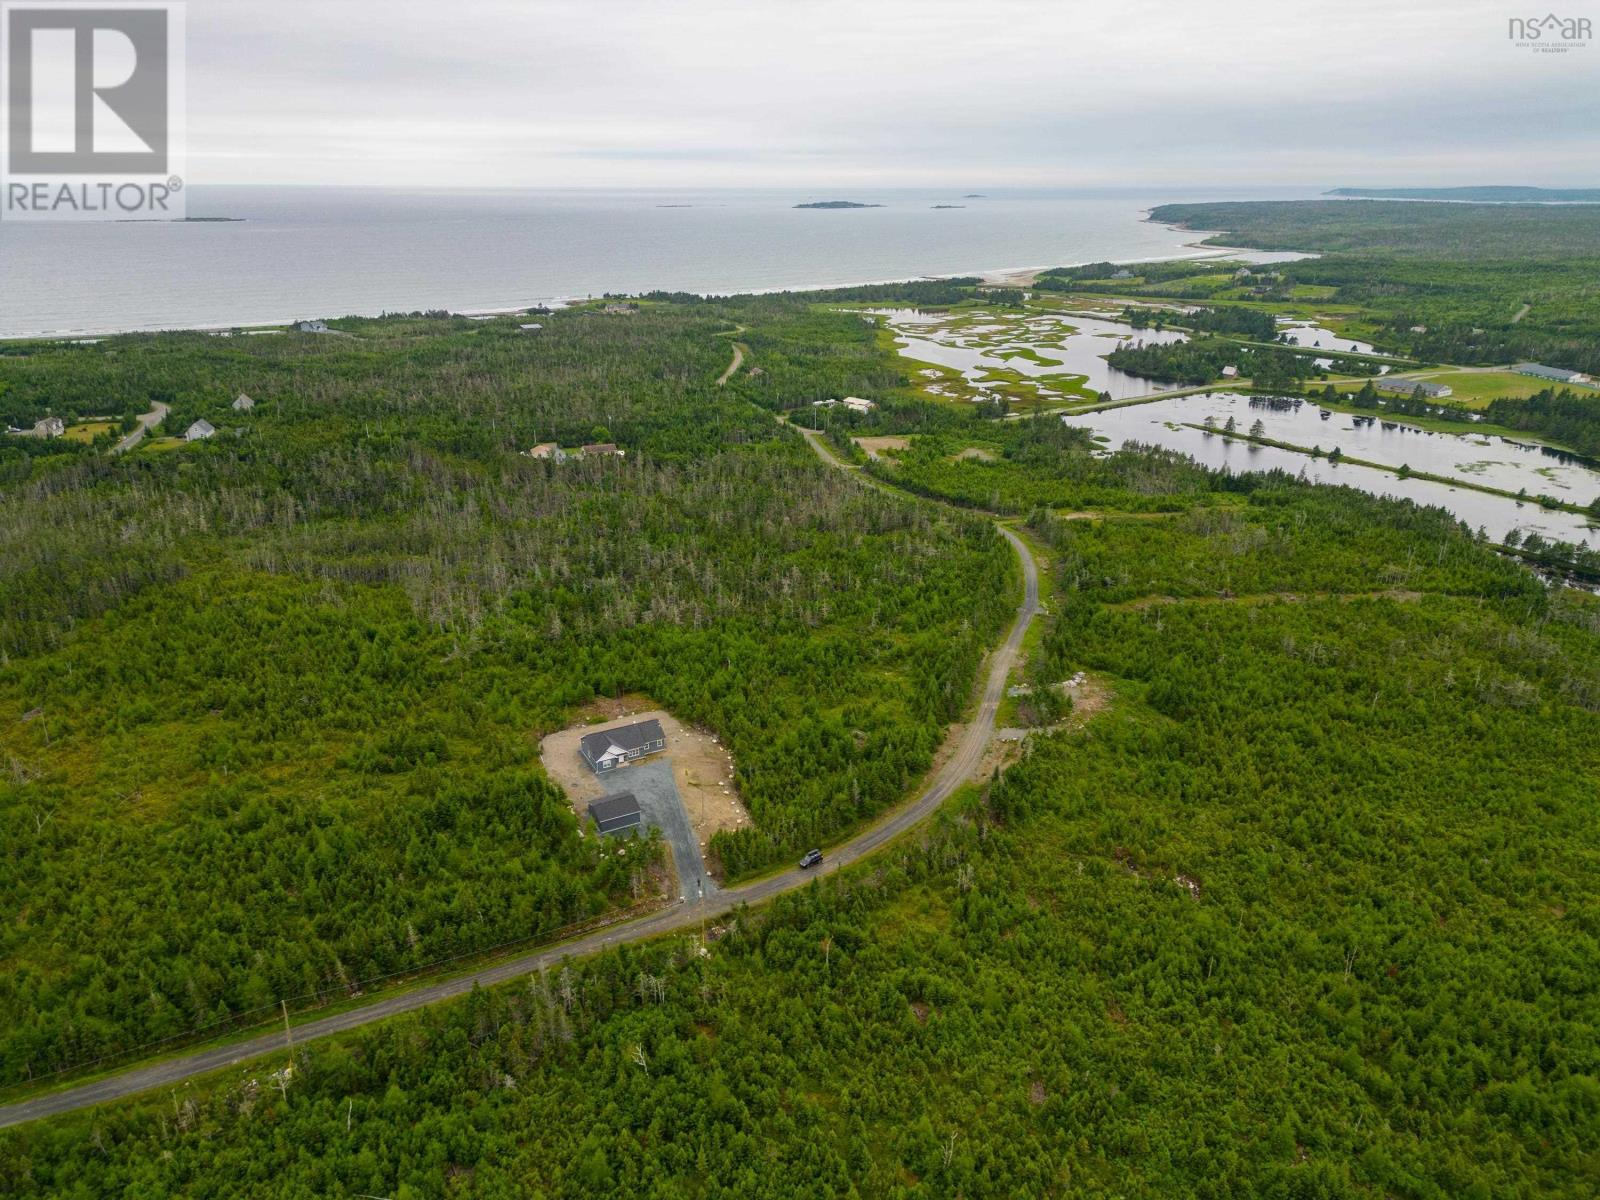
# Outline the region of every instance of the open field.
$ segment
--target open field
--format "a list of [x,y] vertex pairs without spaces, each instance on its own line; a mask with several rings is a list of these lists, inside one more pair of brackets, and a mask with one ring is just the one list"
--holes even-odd
[[852,439],[866,453],[869,459],[877,459],[909,448],[909,438],[901,436],[865,436]]
[[[640,764],[661,762],[664,756],[672,765],[674,779],[696,838],[704,851],[714,833],[750,828],[750,819],[737,793],[732,756],[714,735],[685,725],[663,709],[651,708],[642,697],[630,696],[618,701],[603,701],[587,710],[591,719],[545,736],[540,743],[542,765],[550,778],[564,790],[580,822],[585,821],[587,804],[606,795],[628,790],[629,765],[598,777],[582,760],[578,748],[581,738],[587,734],[653,718],[659,720],[668,740],[666,752],[643,759]],[[718,880],[723,875],[720,864],[707,857],[708,870]]]
[[[1553,386],[1549,381],[1508,371],[1460,369],[1443,369],[1404,373],[1404,378],[1415,378],[1452,387],[1453,394],[1447,398],[1449,403],[1480,410],[1497,398],[1526,398]],[[1594,390],[1594,398],[1600,403],[1600,390]]]
[[68,440],[85,443],[92,442],[95,437],[116,428],[116,423],[111,421],[103,422],[86,422],[68,427],[63,436]]

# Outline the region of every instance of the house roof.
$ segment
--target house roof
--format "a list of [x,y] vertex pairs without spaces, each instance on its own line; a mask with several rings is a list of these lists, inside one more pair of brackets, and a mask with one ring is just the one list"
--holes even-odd
[[664,734],[658,720],[652,719],[613,729],[584,735],[580,743],[585,756],[593,760],[601,758],[613,745],[625,752],[638,749],[653,741],[664,740]]
[[208,421],[202,418],[194,422],[186,431],[186,436],[190,434],[207,435],[214,433],[215,429]]
[[602,831],[637,824],[642,820],[640,806],[634,794],[630,792],[606,797],[591,803],[588,807],[589,815]]
[[1550,367],[1533,363],[1519,363],[1512,370],[1520,373],[1562,382],[1571,382],[1580,373],[1570,370]]
[[585,445],[582,450],[585,455],[594,454],[619,454],[619,448],[613,443],[598,443]]
[[1451,393],[1453,389],[1448,386],[1423,380],[1393,377],[1377,381],[1377,390],[1395,391],[1410,394],[1420,389],[1424,395],[1443,395]]

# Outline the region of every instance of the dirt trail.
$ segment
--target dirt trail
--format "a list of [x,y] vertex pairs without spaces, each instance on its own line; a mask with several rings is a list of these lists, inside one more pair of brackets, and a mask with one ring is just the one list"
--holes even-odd
[[[733,346],[733,355],[730,364],[716,381],[717,386],[724,386],[729,379],[739,370],[744,361],[745,352],[747,348],[741,343],[734,341]],[[740,325],[725,335],[735,339],[746,330],[746,326]]]

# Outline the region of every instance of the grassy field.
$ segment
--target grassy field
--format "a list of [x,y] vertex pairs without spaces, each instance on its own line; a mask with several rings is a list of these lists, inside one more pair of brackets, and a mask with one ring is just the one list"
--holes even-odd
[[[1437,371],[1407,372],[1405,377],[1422,379],[1452,387],[1453,393],[1448,399],[1451,403],[1474,409],[1481,409],[1497,398],[1527,398],[1551,386],[1547,381],[1509,371],[1441,370]],[[1596,400],[1600,402],[1600,391],[1595,391]]]
[[69,427],[63,435],[66,439],[87,444],[93,441],[99,435],[115,428],[116,422],[87,422]]

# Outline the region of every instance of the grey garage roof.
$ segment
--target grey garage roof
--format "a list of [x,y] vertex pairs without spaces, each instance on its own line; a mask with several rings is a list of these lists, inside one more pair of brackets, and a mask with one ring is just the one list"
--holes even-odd
[[584,735],[580,744],[584,754],[591,762],[604,755],[611,746],[615,745],[626,751],[636,750],[652,742],[664,740],[664,734],[658,720],[652,719],[615,729]]
[[1579,373],[1568,369],[1554,368],[1540,364],[1530,363],[1519,363],[1512,368],[1515,372],[1559,382],[1573,382]]
[[636,797],[630,792],[603,798],[590,804],[588,810],[591,817],[602,834],[617,832],[637,827],[641,824],[641,809]]

